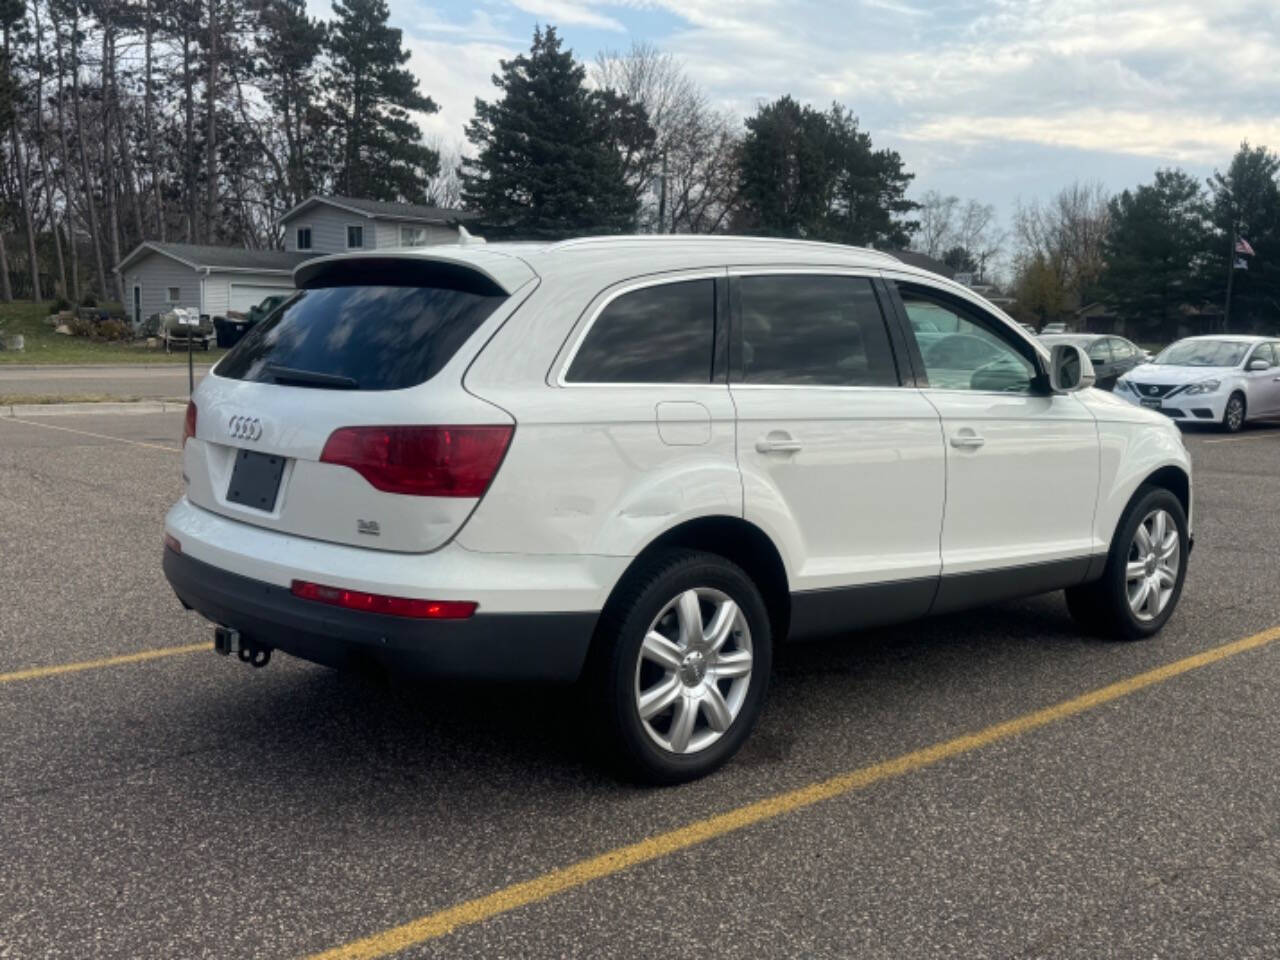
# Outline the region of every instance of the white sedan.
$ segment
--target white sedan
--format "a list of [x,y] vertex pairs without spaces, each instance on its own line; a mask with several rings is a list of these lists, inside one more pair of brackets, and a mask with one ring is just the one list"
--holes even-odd
[[1217,423],[1229,432],[1239,431],[1247,420],[1280,416],[1280,339],[1260,336],[1219,335],[1186,338],[1169,346],[1150,362],[1137,367],[1117,381],[1115,393],[1131,403],[1155,409],[1177,420]]

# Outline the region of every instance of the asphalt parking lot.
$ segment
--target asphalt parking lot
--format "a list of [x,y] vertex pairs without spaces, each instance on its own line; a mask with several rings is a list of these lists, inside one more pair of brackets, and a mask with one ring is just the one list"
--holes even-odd
[[779,651],[765,718],[737,761],[715,776],[677,789],[645,790],[608,779],[580,747],[584,717],[565,691],[455,687],[346,675],[279,656],[263,671],[208,653],[209,626],[179,607],[160,574],[160,520],[179,490],[179,414],[0,420],[0,958],[305,957],[355,943],[339,956],[456,957],[1280,957],[1280,656],[1280,580],[1280,426],[1255,427],[1236,437],[1189,432],[1196,473],[1196,545],[1180,609],[1155,641],[1118,645],[1080,637],[1059,594]]

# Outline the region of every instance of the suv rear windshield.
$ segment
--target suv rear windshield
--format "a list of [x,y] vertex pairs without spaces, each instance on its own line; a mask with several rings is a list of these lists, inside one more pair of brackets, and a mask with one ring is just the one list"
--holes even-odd
[[234,379],[301,386],[367,390],[393,390],[419,385],[435,375],[479,326],[505,300],[504,296],[442,287],[363,285],[330,286],[302,291],[251,330],[217,367],[218,376]]

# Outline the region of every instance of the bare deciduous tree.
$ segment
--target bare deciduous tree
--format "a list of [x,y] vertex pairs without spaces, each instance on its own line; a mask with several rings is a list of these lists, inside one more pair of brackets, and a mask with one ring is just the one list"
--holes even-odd
[[592,82],[600,88],[614,90],[643,107],[657,135],[653,151],[633,158],[625,174],[641,204],[641,225],[655,232],[713,232],[723,228],[737,201],[736,122],[712,108],[679,59],[645,42],[636,42],[628,52],[606,51],[600,53],[591,71]]
[[1061,285],[1061,299],[1067,309],[1079,308],[1093,294],[1104,267],[1104,244],[1109,224],[1108,193],[1102,183],[1077,181],[1061,190],[1045,204],[1035,201],[1028,205],[1018,205],[1014,220],[1014,229],[1019,249],[1016,266],[1020,274],[1030,262],[1038,261],[1049,269]]

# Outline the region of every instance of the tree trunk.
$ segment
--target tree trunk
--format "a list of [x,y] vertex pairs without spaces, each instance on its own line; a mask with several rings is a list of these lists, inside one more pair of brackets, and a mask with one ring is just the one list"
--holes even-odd
[[[41,292],[35,232],[31,210],[31,198],[28,188],[28,181],[26,168],[23,158],[18,130],[19,122],[17,117],[13,117],[9,126],[10,140],[18,182],[19,195],[27,241],[28,256],[33,300],[38,302],[42,299]],[[7,70],[11,69],[11,31],[7,25],[4,30],[3,41],[4,62]]]
[[165,218],[160,181],[161,165],[156,142],[154,118],[153,45],[153,0],[146,0],[144,11],[145,23],[144,56],[144,123],[148,144],[148,158],[151,165],[151,186],[158,240],[162,242],[166,240]]
[[80,284],[79,265],[74,218],[74,202],[71,184],[73,175],[66,135],[66,128],[64,112],[64,66],[62,54],[61,26],[51,6],[51,18],[54,30],[55,60],[57,75],[57,115],[60,165],[62,176],[62,189],[66,211],[65,219],[67,231],[66,241],[69,249],[71,264],[71,274],[70,297],[77,305],[80,300]]
[[194,82],[191,51],[191,24],[186,18],[187,9],[184,13],[182,40],[184,107],[184,145],[183,149],[185,230],[186,243],[194,243],[196,238],[196,184],[194,134]]
[[112,155],[113,124],[116,118],[115,85],[115,26],[112,20],[113,10],[105,6],[103,13],[102,66],[103,116],[103,172],[104,194],[108,224],[108,235],[116,300],[123,301],[122,281],[115,268],[120,263],[119,216],[115,166]]
[[10,279],[8,257],[2,230],[0,232],[0,299],[7,303],[13,301],[12,289]]
[[57,210],[53,183],[49,171],[47,143],[43,120],[43,85],[45,66],[43,51],[43,25],[40,18],[40,6],[38,2],[32,4],[36,61],[36,144],[47,206],[49,210],[51,231],[58,273],[57,294],[64,297],[68,295],[67,275],[61,238],[57,226]]
[[104,298],[108,293],[96,207],[93,201],[82,113],[78,76],[79,69],[78,16],[73,14],[72,23],[72,47],[71,51],[72,67],[72,95],[76,136],[78,144],[85,209],[94,250],[99,291]]
[[208,71],[206,86],[207,116],[206,171],[205,225],[206,243],[214,243],[216,239],[218,170],[217,157],[217,122],[218,48],[218,14],[216,0],[208,0],[209,32]]

